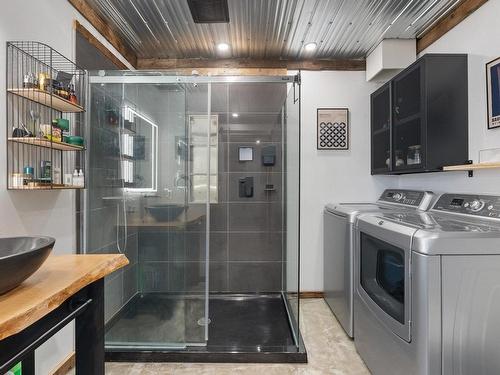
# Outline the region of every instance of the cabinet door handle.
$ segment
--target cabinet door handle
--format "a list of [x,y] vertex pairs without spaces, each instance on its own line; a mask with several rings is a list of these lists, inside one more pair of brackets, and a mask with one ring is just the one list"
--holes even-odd
[[395,113],[397,114],[401,113],[399,111],[399,106],[396,106],[395,109]]

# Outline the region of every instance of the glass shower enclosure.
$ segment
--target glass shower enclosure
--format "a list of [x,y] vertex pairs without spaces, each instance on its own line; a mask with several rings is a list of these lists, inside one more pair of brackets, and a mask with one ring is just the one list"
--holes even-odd
[[[306,359],[299,328],[299,228],[300,76],[253,77],[221,76],[216,77],[178,76],[155,72],[98,71],[89,73],[89,112],[87,128],[88,187],[83,200],[83,248],[88,253],[124,253],[131,262],[128,266],[105,280],[106,351],[108,360],[144,360],[145,353],[154,360],[168,360],[169,355],[187,354],[186,360],[204,360],[191,357],[216,353],[275,353],[275,362],[288,361],[289,355],[295,355],[294,362]],[[230,355],[220,360],[231,361]]]

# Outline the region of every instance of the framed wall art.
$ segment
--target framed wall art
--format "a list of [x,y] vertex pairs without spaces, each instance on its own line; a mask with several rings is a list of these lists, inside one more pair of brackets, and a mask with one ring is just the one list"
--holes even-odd
[[349,150],[349,127],[348,118],[349,113],[347,108],[317,108],[317,150]]
[[488,124],[488,129],[499,128],[500,126],[500,57],[486,64],[486,74],[487,98]]

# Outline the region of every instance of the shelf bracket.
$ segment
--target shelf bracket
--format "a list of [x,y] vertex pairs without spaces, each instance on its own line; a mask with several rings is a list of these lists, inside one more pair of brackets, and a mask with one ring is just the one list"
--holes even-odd
[[[474,174],[473,170],[468,170],[468,177],[471,178],[475,175]],[[466,164],[473,164],[473,160],[470,159],[466,161]]]

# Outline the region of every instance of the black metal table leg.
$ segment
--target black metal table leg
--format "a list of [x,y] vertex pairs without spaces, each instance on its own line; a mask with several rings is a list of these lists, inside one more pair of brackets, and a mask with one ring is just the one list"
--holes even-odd
[[75,320],[76,328],[75,344],[76,360],[76,375],[104,375],[104,363],[105,357],[104,342],[104,279],[100,279],[87,287],[88,292],[87,297],[92,301],[82,313],[77,316]]
[[28,354],[25,358],[22,359],[22,375],[35,375],[35,354],[33,350],[32,352]]
[[56,333],[74,319],[76,323],[76,335],[75,339],[76,353],[76,374],[81,375],[104,375],[104,279],[100,279],[87,286],[69,298],[54,310],[22,331],[0,341],[0,374],[4,374],[17,363],[22,361],[22,375],[34,375],[34,351]]

